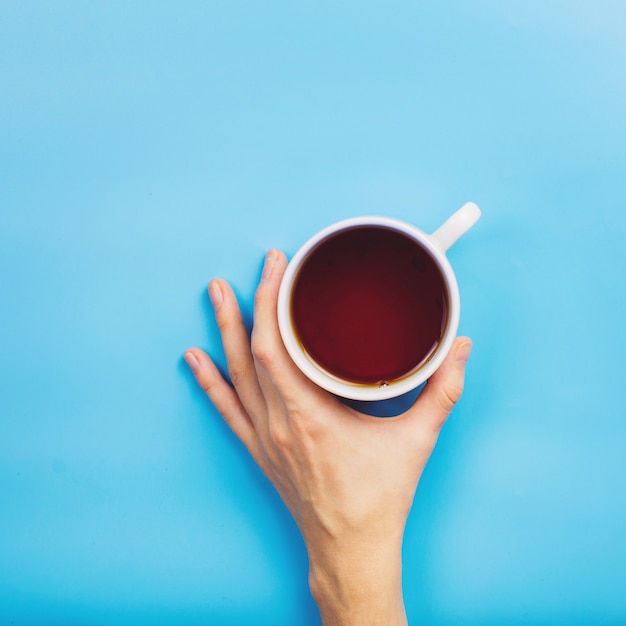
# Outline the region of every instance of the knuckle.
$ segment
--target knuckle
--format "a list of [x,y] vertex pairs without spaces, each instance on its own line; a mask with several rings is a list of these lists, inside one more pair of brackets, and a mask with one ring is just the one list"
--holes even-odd
[[228,368],[229,377],[234,387],[236,388],[243,382],[249,378],[250,372],[248,368],[239,364],[230,364]]
[[463,386],[459,384],[448,384],[442,388],[440,393],[438,395],[438,401],[442,409],[446,414],[450,413],[460,398],[463,390]]
[[216,318],[216,322],[219,330],[222,335],[230,329],[231,325],[231,320],[229,316],[217,314]]
[[268,426],[269,434],[270,438],[274,444],[279,450],[283,450],[288,447],[289,439],[289,434],[287,429],[283,423],[275,419],[269,421]]
[[256,290],[254,296],[254,305],[256,309],[263,306],[265,302],[265,291],[263,285],[259,285]]
[[199,382],[201,387],[206,394],[210,397],[214,396],[223,380],[221,380],[214,376],[204,376]]
[[289,411],[289,415],[290,423],[296,435],[301,439],[303,435],[307,435],[309,431],[309,422],[299,411],[291,409]]
[[294,433],[294,436],[304,449],[315,450],[323,442],[323,434],[315,420],[302,418],[304,419],[292,419],[292,429]]
[[262,335],[257,332],[253,333],[251,343],[251,347],[252,353],[255,359],[267,367],[271,365],[274,360],[274,354],[272,348],[267,339],[267,336]]
[[308,413],[303,412],[298,408],[289,408],[290,424],[298,440],[305,442],[317,441],[321,435],[322,429],[317,420],[312,418]]

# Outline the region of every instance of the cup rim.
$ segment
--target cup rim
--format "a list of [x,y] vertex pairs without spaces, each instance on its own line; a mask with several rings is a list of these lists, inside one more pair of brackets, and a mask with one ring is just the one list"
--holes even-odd
[[[370,216],[364,215],[341,220],[322,229],[307,240],[293,256],[289,263],[281,282],[278,298],[278,323],[281,336],[287,352],[298,368],[311,380],[324,389],[338,396],[348,399],[366,401],[384,400],[400,396],[417,388],[429,378],[439,367],[449,352],[455,339],[460,317],[460,300],[457,281],[452,268],[445,254],[428,234],[409,223],[391,217],[374,215]],[[291,290],[301,265],[313,249],[325,240],[341,232],[354,228],[368,226],[388,228],[412,238],[425,248],[437,264],[444,278],[448,294],[448,320],[442,339],[433,353],[425,363],[415,371],[382,386],[375,386],[344,381],[325,371],[311,361],[302,349],[296,337],[291,319]]]

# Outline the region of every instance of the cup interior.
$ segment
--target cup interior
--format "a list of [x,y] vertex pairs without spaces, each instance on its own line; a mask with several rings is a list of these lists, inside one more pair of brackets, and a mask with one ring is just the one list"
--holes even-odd
[[[382,400],[402,395],[422,384],[440,365],[452,345],[458,325],[459,311],[458,287],[448,260],[427,234],[409,224],[386,217],[361,217],[343,221],[328,227],[315,235],[301,247],[291,260],[281,283],[278,306],[279,327],[286,348],[296,365],[315,383],[334,394],[354,400]],[[419,281],[423,290],[427,283],[436,303],[437,288],[442,290],[442,310],[432,311],[418,299],[425,294],[409,281]],[[341,325],[341,303],[344,299],[354,323]],[[431,349],[424,349],[430,340],[425,329],[438,333]],[[377,376],[377,367],[394,375]],[[398,308],[400,302],[407,302],[406,311]],[[342,358],[346,364],[343,369],[336,367]],[[387,362],[397,370],[382,367]],[[382,320],[379,328],[372,325]]]

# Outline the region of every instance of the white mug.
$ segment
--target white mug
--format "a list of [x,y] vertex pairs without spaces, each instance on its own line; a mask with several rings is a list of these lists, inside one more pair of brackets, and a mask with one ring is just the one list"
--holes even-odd
[[[405,222],[387,217],[375,216],[364,216],[347,219],[326,227],[308,240],[291,259],[281,283],[278,300],[278,322],[284,344],[290,356],[299,369],[313,382],[335,395],[349,399],[365,401],[379,401],[399,396],[417,388],[429,378],[442,363],[452,346],[457,332],[460,314],[460,300],[457,282],[451,266],[446,256],[447,249],[479,220],[481,212],[476,204],[468,201],[432,234],[428,234]],[[447,293],[448,312],[446,325],[434,350],[424,362],[402,377],[380,384],[357,383],[340,378],[321,367],[308,353],[296,335],[291,310],[292,292],[300,270],[312,252],[322,243],[339,233],[360,227],[378,227],[395,231],[416,242],[430,257],[440,271]]]

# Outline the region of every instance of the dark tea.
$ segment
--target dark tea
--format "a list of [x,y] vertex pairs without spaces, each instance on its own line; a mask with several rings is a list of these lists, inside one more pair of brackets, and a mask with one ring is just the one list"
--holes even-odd
[[448,312],[448,300],[445,280],[437,264],[420,244],[404,234],[385,227],[367,226],[340,231],[322,242],[310,252],[296,277],[291,300],[291,317],[296,336],[311,359],[330,374],[349,382],[368,385],[383,385],[408,375],[429,358],[439,343],[446,327]]

